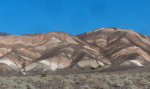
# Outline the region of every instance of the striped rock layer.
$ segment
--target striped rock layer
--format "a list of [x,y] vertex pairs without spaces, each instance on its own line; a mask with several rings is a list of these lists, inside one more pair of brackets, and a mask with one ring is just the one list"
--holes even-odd
[[75,36],[68,34],[64,32],[59,32],[41,33],[25,35],[12,35],[0,36],[0,75],[12,75],[21,74],[26,75],[35,74],[52,73],[61,70],[69,69],[74,70],[78,69],[91,71],[91,70],[95,69],[100,71],[114,66],[120,67],[127,66],[137,66],[139,67],[148,65],[150,61],[150,39],[149,37],[139,33],[127,29],[111,28],[100,28],[102,29],[97,29],[90,32],[85,33]]

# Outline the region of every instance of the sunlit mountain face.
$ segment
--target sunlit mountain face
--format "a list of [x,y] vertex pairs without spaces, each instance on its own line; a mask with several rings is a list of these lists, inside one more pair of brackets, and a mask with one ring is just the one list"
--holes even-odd
[[3,36],[0,36],[0,75],[34,75],[46,73],[46,74],[57,73],[73,73],[97,71],[103,71],[109,69],[109,70],[113,69],[129,69],[148,66],[150,62],[150,38],[147,36],[133,31],[128,29],[112,28],[102,28],[98,29],[88,32],[74,36],[70,34],[64,32],[58,31],[47,33],[42,33],[23,35],[10,35],[6,33],[0,33]]

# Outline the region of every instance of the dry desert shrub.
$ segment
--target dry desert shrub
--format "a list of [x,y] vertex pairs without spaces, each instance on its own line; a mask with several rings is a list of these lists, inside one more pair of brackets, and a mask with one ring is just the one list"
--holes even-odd
[[97,73],[79,74],[61,75],[48,75],[45,77],[40,76],[42,75],[30,76],[13,76],[8,78],[6,77],[0,77],[0,89],[149,89],[150,87],[150,73],[146,72],[148,73],[138,73],[134,74],[126,73],[122,74],[116,73]]
[[88,85],[84,85],[80,87],[82,88],[80,89],[93,89]]
[[109,84],[104,82],[100,84],[95,88],[98,89],[109,89]]
[[143,79],[138,82],[142,85],[149,85],[150,83],[148,80],[144,79]]
[[129,85],[127,89],[138,89],[140,88],[134,85],[130,85],[130,87]]

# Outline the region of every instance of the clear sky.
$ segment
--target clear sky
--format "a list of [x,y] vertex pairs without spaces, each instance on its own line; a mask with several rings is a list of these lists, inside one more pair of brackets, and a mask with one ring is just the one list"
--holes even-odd
[[0,32],[6,32],[12,34],[24,34],[37,33],[44,32],[59,31],[63,31],[74,35],[90,31],[99,28],[106,27],[127,28],[150,36],[150,0],[0,0]]

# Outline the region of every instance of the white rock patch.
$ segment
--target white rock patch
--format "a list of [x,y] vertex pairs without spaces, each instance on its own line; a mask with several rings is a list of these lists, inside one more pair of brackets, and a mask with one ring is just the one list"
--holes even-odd
[[53,43],[58,43],[63,42],[54,36],[51,38],[56,41]]
[[58,69],[58,65],[56,63],[52,62],[50,63],[51,69],[51,70],[56,71],[54,70]]
[[10,60],[8,59],[2,59],[4,60],[0,60],[0,63],[4,63],[8,65],[15,65],[15,66],[17,65]]
[[54,35],[52,38],[52,39],[56,40],[57,39]]
[[91,60],[84,60],[79,62],[78,61],[78,65],[81,67],[85,67],[90,66],[96,68],[100,65],[95,61]]
[[103,63],[99,61],[98,60],[99,66],[100,64],[103,68],[104,64],[105,63]]
[[43,60],[39,62],[42,63],[46,65],[50,66],[51,70],[56,71],[54,70],[59,69],[64,68],[63,64],[58,64],[54,62],[50,62],[45,60]]
[[129,61],[138,66],[145,66],[143,65],[139,62],[136,60],[131,60]]
[[38,63],[33,63],[25,67],[25,70],[28,71],[36,67],[37,65],[38,67]]
[[49,61],[43,60],[38,62],[48,65],[50,65]]
[[20,55],[21,57],[27,60],[33,60],[29,58],[24,56]]
[[58,69],[64,68],[63,64],[59,64],[58,67]]

